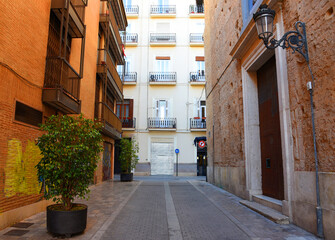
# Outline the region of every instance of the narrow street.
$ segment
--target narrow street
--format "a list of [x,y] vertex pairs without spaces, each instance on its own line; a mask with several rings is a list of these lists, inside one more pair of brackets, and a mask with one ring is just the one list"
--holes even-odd
[[[223,190],[205,182],[203,177],[153,177],[135,177],[135,181],[127,183],[122,183],[118,181],[107,181],[101,184],[91,187],[91,197],[87,203],[89,207],[87,228],[83,234],[71,237],[74,239],[115,239],[120,240],[125,239],[129,240],[134,239],[138,240],[153,239],[232,239],[288,239],[292,240],[317,239],[311,234],[291,224],[287,225],[279,225],[250,210],[239,203],[239,198]],[[0,239],[26,239],[59,239],[46,232],[45,213],[40,213],[22,221],[33,224],[26,228],[10,227],[0,231]],[[16,236],[7,235],[11,230]]]

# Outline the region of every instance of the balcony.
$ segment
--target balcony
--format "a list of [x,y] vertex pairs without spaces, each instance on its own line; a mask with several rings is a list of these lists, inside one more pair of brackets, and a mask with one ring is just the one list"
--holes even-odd
[[176,34],[174,33],[151,33],[150,36],[150,46],[175,46],[176,44]]
[[191,118],[190,121],[190,130],[193,131],[206,131],[206,118],[199,119],[201,118],[198,117],[194,117],[196,118]]
[[85,27],[83,21],[84,23],[85,8],[87,4],[87,0],[73,0],[69,1],[65,0],[52,0],[51,3],[51,8],[52,10],[60,21],[61,23],[67,19],[62,20],[62,16],[65,17],[67,16],[67,10],[69,13],[69,27],[68,31],[71,37],[74,38],[83,38],[85,35]]
[[190,36],[190,46],[204,46],[204,41],[203,34],[201,33],[191,33]]
[[121,37],[122,43],[123,41],[126,45],[127,46],[137,46],[138,44],[138,34],[136,33],[126,33],[126,35],[122,35]]
[[125,85],[136,85],[137,81],[137,72],[127,72],[123,77],[123,73],[119,73],[121,72],[118,73],[120,77],[124,84]]
[[[117,25],[119,30],[121,31],[125,31],[128,24],[127,22],[127,18],[124,5],[123,2],[123,0],[108,0],[108,2],[110,5],[110,12],[114,14]],[[107,1],[105,0],[99,0],[102,1]]]
[[97,73],[100,74],[102,79],[106,79],[107,78],[110,84],[113,88],[111,88],[111,89],[116,97],[117,95],[117,100],[122,100],[123,94],[123,85],[119,75],[117,72],[116,68],[114,65],[109,52],[105,49],[98,49],[98,58],[97,69]]
[[122,123],[121,121],[107,104],[103,102],[98,102],[96,106],[98,117],[97,115],[97,120],[102,123],[102,132],[106,135],[116,140],[121,138],[122,128]]
[[189,16],[192,18],[204,18],[204,6],[202,5],[190,5],[189,8]]
[[176,85],[176,79],[177,73],[175,72],[150,72],[149,75],[149,84],[152,85]]
[[136,118],[128,118],[126,119],[122,119],[122,128],[125,130],[135,130],[136,126]]
[[151,5],[150,10],[150,16],[153,17],[157,17],[161,18],[161,17],[165,18],[169,17],[167,18],[175,17],[176,15],[176,6],[174,5]]
[[148,129],[151,130],[159,130],[176,131],[176,118],[159,118],[156,117],[152,118],[148,118]]
[[104,31],[108,36],[109,42],[106,44],[110,46],[112,53],[116,60],[118,64],[124,65],[124,57],[122,47],[122,42],[121,37],[119,31],[119,27],[113,15],[114,14],[109,14],[114,12],[113,11],[110,6],[111,5],[107,4],[107,13],[100,13],[99,23]]
[[127,18],[137,18],[139,14],[139,6],[137,5],[130,5],[129,7],[129,5],[125,7],[125,11],[126,11]]
[[205,85],[205,73],[206,72],[198,70],[200,71],[196,72],[190,72],[190,84],[193,85]]
[[48,57],[46,61],[46,65],[44,85],[42,93],[42,100],[44,103],[52,106],[66,114],[72,114],[81,112],[81,101],[79,100],[80,96],[80,76],[65,59],[57,57]]

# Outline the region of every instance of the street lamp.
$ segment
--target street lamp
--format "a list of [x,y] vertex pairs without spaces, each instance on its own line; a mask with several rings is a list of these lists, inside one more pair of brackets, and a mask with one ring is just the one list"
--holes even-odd
[[315,162],[316,184],[317,205],[316,209],[317,225],[317,235],[323,238],[322,210],[320,200],[319,180],[318,171],[318,158],[316,144],[316,136],[314,116],[313,93],[313,89],[315,86],[313,73],[310,66],[309,61],[308,48],[307,43],[305,23],[298,21],[295,24],[295,31],[289,31],[284,34],[281,39],[277,40],[271,37],[273,36],[273,24],[275,16],[275,11],[271,9],[266,4],[262,4],[259,9],[253,16],[256,26],[259,38],[262,39],[267,49],[274,49],[278,47],[282,47],[283,49],[290,48],[293,50],[293,53],[297,51],[303,56],[306,61],[312,78],[312,82],[309,81],[307,84],[307,88],[310,94],[311,114],[312,126],[313,134],[314,154]]
[[[273,35],[273,24],[275,15],[275,11],[271,9],[265,4],[262,4],[258,12],[254,13],[253,17],[255,21],[258,34],[259,38],[263,40],[266,47],[270,49],[274,49],[279,46],[283,48],[283,49],[287,48],[291,48],[293,50],[293,54],[296,51],[303,55],[306,61],[309,62],[308,50],[307,45],[306,32],[305,23],[299,21],[295,23],[295,27],[296,31],[290,31],[286,32],[280,40],[278,40],[271,38]],[[299,30],[301,28],[302,32]]]

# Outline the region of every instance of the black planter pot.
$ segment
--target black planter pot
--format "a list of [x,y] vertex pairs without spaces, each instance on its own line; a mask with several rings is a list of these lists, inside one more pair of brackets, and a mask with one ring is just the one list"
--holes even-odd
[[83,204],[75,204],[80,205],[84,207],[83,209],[72,211],[64,211],[54,210],[50,208],[56,205],[51,205],[47,207],[47,229],[50,233],[58,235],[64,235],[67,237],[71,237],[71,235],[80,233],[84,231],[86,227],[87,221],[87,206]]
[[133,173],[121,173],[120,178],[121,182],[128,182],[133,181]]

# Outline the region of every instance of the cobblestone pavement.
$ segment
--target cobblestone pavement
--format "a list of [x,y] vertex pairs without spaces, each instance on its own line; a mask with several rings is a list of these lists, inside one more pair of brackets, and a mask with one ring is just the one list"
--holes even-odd
[[[135,181],[128,183],[122,183],[118,181],[108,181],[91,188],[91,198],[87,201],[77,201],[89,205],[87,228],[83,234],[72,236],[72,239],[84,239],[105,240],[109,239],[124,240],[145,240],[149,239],[158,240],[200,239],[237,240],[251,239],[256,240],[280,239],[295,240],[311,240],[317,238],[305,231],[291,224],[287,225],[278,225],[238,203],[239,198],[225,191],[205,182],[205,178],[193,177],[170,177],[158,176],[156,177],[135,177]],[[40,213],[21,221],[34,224],[25,229],[10,227],[0,231],[0,240],[18,239],[22,240],[43,239],[61,239],[46,232],[45,213]],[[12,230],[23,230],[27,232],[21,236],[14,236],[4,235]]]

